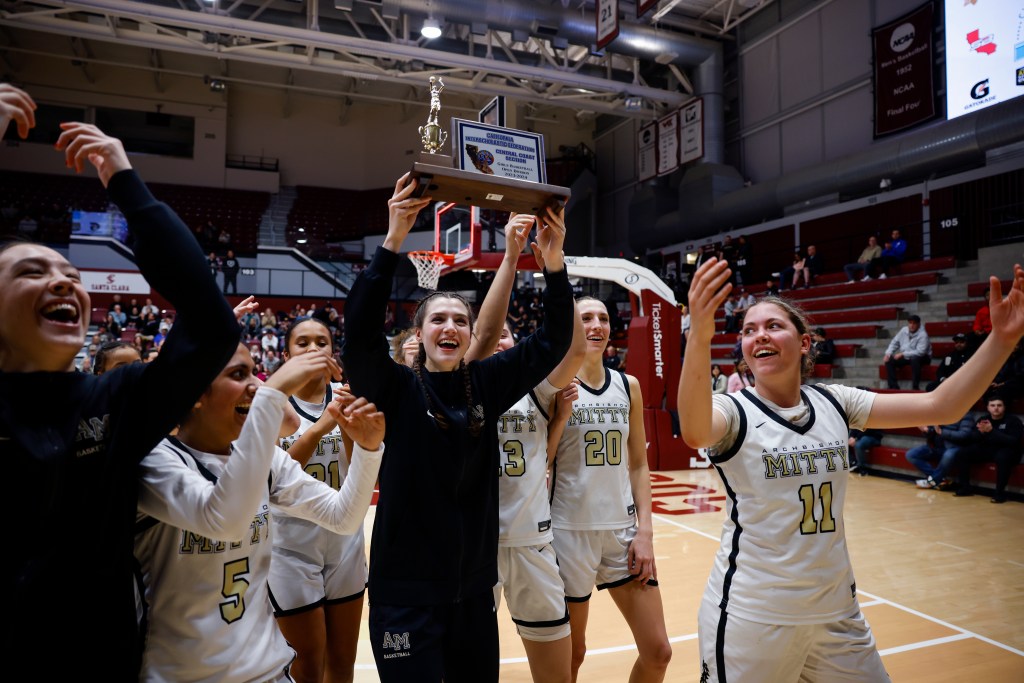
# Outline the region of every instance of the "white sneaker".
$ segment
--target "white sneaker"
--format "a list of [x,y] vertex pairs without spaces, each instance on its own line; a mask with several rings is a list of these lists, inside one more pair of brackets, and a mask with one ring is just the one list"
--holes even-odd
[[878,279],[886,279],[887,277],[885,273],[884,273],[879,276],[878,275]]
[[865,275],[862,279],[861,281],[868,281],[872,280],[872,277],[869,275]]
[[930,479],[919,479],[915,481],[915,485],[919,488],[924,489],[928,489],[933,488],[932,483],[931,485]]
[[849,280],[844,284],[852,284],[856,281],[854,280]]

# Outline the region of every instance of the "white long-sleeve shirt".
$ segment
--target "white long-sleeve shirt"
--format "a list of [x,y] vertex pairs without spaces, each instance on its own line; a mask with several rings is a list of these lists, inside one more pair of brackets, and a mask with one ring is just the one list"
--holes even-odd
[[307,475],[276,443],[286,397],[272,388],[259,388],[239,438],[233,444],[231,455],[205,454],[169,437],[143,459],[135,551],[143,579],[143,600],[148,611],[148,629],[141,681],[218,681],[229,683],[264,681],[281,674],[294,656],[275,622],[267,588],[272,549],[272,508],[287,508],[290,515],[314,521],[339,534],[350,534],[362,523],[371,498],[384,447],[372,452],[355,445],[348,477],[339,491]]

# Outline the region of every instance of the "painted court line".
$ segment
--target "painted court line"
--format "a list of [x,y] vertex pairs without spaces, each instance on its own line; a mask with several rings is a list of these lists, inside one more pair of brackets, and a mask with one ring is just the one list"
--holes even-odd
[[973,552],[969,549],[963,548],[955,545],[943,542],[936,542],[937,545],[939,545],[957,550],[963,552]]

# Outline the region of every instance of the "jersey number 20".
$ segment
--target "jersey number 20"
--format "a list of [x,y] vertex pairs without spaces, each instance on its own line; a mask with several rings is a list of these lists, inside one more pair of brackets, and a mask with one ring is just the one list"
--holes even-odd
[[586,443],[585,456],[585,466],[620,465],[622,456],[622,432],[617,430],[610,430],[606,432],[598,430],[593,430],[585,432],[584,439]]

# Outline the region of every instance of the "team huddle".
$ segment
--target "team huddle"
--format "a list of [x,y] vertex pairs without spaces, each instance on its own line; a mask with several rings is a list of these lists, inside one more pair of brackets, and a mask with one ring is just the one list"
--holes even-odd
[[[20,553],[7,563],[6,586],[17,627],[5,646],[10,661],[31,661],[48,680],[94,676],[117,681],[352,681],[364,603],[368,597],[369,638],[381,682],[497,682],[499,675],[497,605],[503,598],[525,647],[533,681],[575,682],[585,657],[589,599],[595,589],[609,591],[638,648],[630,681],[663,681],[672,655],[657,576],[641,390],[637,380],[602,363],[611,334],[608,310],[597,298],[574,299],[563,259],[564,215],[551,207],[538,216],[512,215],[506,227],[506,255],[478,312],[456,293],[431,292],[418,303],[409,344],[393,355],[385,331],[385,314],[404,240],[430,197],[415,198],[409,176],[400,177],[388,202],[388,234],[349,292],[344,345],[336,351],[327,325],[314,318],[296,320],[286,334],[283,364],[263,383],[254,377],[252,356],[239,339],[238,318],[259,305],[250,298],[230,310],[191,231],[141,181],[119,141],[87,123],[62,123],[57,148],[78,173],[91,165],[126,218],[139,270],[178,312],[157,359],[91,375],[73,370],[88,327],[90,301],[77,270],[58,251],[25,241],[0,245],[0,451],[15,468],[10,542]],[[711,258],[696,270],[689,293],[691,326],[678,394],[680,429],[690,447],[706,448],[729,496],[721,542],[698,614],[700,661],[692,664],[701,681],[888,681],[870,628],[860,611],[843,522],[849,430],[950,423],[969,410],[1024,333],[1024,272],[1018,264],[1005,297],[995,276],[989,281],[993,333],[963,368],[929,394],[890,395],[833,385],[804,385],[812,340],[804,314],[785,299],[765,296],[746,312],[741,329],[743,355],[757,384],[733,395],[712,395],[710,349],[716,313],[730,293],[728,263]],[[529,247],[544,270],[543,319],[537,331],[516,340],[506,317],[519,254]],[[34,123],[35,104],[25,92],[0,83],[0,120],[14,119],[23,138]],[[376,484],[379,488],[367,559],[363,525]]]

